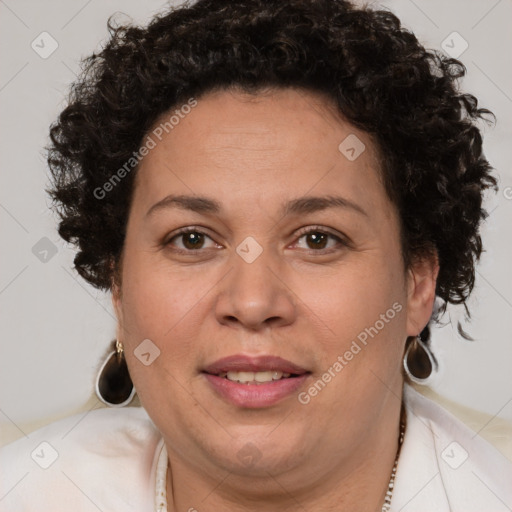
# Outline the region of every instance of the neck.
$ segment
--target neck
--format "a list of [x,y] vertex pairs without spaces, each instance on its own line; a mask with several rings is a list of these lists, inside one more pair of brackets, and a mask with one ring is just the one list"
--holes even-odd
[[380,423],[380,427],[371,438],[364,439],[352,454],[350,460],[343,460],[336,464],[309,464],[305,470],[298,468],[278,474],[268,471],[266,477],[242,476],[221,469],[213,475],[188,463],[169,451],[170,470],[167,475],[167,493],[168,511],[211,512],[222,510],[233,512],[255,512],[263,509],[269,512],[294,512],[298,509],[334,511],[345,510],[361,510],[381,512],[398,448],[400,416],[400,403],[396,402],[396,410]]

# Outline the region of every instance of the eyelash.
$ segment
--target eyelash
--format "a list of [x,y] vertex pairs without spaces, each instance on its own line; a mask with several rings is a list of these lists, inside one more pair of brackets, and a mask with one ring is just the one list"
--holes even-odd
[[[338,242],[338,246],[349,247],[350,245],[349,241],[328,231],[324,228],[320,226],[314,226],[307,228],[303,228],[296,234],[297,241],[311,233],[317,233],[328,236]],[[172,237],[166,240],[163,244],[166,247],[170,246],[171,242],[182,235],[193,233],[203,235],[213,240],[206,232],[197,227],[192,226],[190,227],[184,228],[175,233]],[[332,253],[340,249],[340,247],[334,247],[336,248],[322,249],[320,250],[314,249],[305,250],[311,254],[311,253],[323,255]],[[194,255],[204,250],[203,248],[199,249],[184,249],[172,248],[173,251],[181,254]]]

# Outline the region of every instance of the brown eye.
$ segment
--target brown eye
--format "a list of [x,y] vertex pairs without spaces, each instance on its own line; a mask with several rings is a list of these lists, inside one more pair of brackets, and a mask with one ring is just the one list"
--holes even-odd
[[347,244],[339,237],[327,232],[316,229],[311,229],[308,231],[303,231],[299,236],[296,246],[300,248],[319,252],[323,250],[329,251],[341,246],[346,246]]
[[307,244],[309,248],[316,249],[324,249],[327,244],[330,235],[320,232],[311,232],[306,235]]
[[190,228],[177,233],[163,244],[170,247],[177,252],[191,252],[198,250],[212,248],[216,246],[215,242],[206,234],[196,229],[190,229]]
[[191,250],[200,249],[204,243],[204,236],[202,233],[194,232],[190,232],[188,233],[184,233],[178,236],[181,237],[184,247]]

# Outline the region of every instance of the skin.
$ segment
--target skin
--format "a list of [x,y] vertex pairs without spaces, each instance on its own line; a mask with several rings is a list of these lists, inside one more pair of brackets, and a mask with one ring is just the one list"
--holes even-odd
[[[118,335],[124,344],[129,369],[141,402],[164,437],[169,457],[168,510],[234,511],[351,510],[381,510],[396,452],[403,381],[401,364],[406,337],[418,335],[431,316],[438,267],[435,258],[421,260],[406,270],[400,250],[399,218],[382,185],[377,151],[369,135],[348,124],[321,95],[305,91],[282,89],[251,96],[235,91],[220,91],[200,97],[197,105],[147,154],[138,170],[122,259],[121,284],[113,286],[113,301],[118,319]],[[396,302],[403,307],[307,405],[299,403],[296,392],[272,407],[253,409],[237,407],[217,395],[200,370],[222,357],[236,354],[280,356],[312,372],[301,391],[307,391],[366,328],[374,325]],[[350,208],[329,208],[308,213],[281,215],[281,203],[306,196],[341,196],[365,212]],[[216,200],[222,207],[221,213],[200,213],[176,207],[149,209],[170,194],[204,196]],[[349,134],[355,134],[367,149],[354,161],[349,161],[337,148]],[[254,238],[264,251],[253,263],[246,263],[235,250],[248,235]],[[160,349],[160,356],[147,366],[135,358],[134,351],[143,339],[149,339]],[[189,236],[175,236],[178,229],[191,226],[207,233],[193,254]],[[303,228],[338,236],[346,245],[329,236],[319,250],[310,237],[299,232]],[[248,444],[258,456],[246,467],[236,455]]]

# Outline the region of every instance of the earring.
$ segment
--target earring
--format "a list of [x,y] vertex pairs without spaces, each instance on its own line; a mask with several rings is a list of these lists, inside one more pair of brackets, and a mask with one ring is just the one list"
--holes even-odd
[[115,340],[114,349],[107,357],[100,369],[97,376],[95,388],[98,398],[107,405],[113,407],[121,407],[126,405],[131,402],[136,392],[129,374],[127,364],[124,355],[124,349],[122,344],[119,340]]
[[404,355],[403,362],[404,371],[409,379],[416,384],[425,385],[432,374],[437,367],[437,362],[429,347],[425,342],[421,340],[420,336],[416,336],[408,345]]

